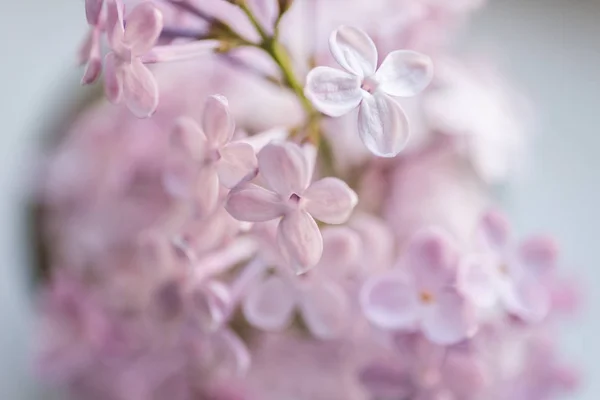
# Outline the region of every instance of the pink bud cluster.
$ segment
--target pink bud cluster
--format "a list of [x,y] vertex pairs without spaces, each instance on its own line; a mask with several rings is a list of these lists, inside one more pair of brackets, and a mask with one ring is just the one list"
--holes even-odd
[[[488,184],[506,181],[526,140],[515,104],[518,99],[494,73],[452,57],[446,39],[481,1],[405,0],[158,0],[123,4],[121,0],[85,1],[91,32],[80,57],[87,65],[83,83],[92,84],[103,70],[107,102],[97,102],[78,117],[50,157],[41,182],[42,229],[53,273],[41,295],[40,373],[66,388],[73,398],[207,400],[349,400],[547,400],[575,389],[578,374],[559,356],[553,329],[578,306],[578,288],[563,276],[557,245],[548,236],[536,235],[515,244],[507,220],[493,203]],[[185,59],[193,60],[150,70],[148,64]],[[107,55],[101,57],[101,41],[108,45]],[[314,38],[308,46],[298,38]]]

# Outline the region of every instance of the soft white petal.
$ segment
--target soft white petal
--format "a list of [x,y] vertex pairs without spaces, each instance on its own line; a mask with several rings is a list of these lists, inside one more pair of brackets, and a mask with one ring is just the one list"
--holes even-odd
[[363,31],[357,28],[346,26],[341,26],[331,34],[329,42],[331,52],[333,56],[340,65],[348,71],[360,77],[367,77],[375,73],[378,58],[376,46],[370,37]]
[[130,65],[123,69],[123,93],[125,101],[128,107],[134,115],[140,118],[146,118],[151,116],[155,111],[158,105],[159,99],[159,92],[157,83],[151,71],[138,59],[134,59]]
[[123,44],[124,34],[124,22],[123,18],[124,6],[121,0],[107,0],[107,18],[106,25],[107,39],[110,47],[117,52],[121,52],[124,48]]
[[339,336],[348,325],[349,309],[348,299],[346,293],[335,283],[326,279],[318,279],[309,284],[303,290],[300,305],[305,322],[309,330],[317,337],[321,339],[331,339]]
[[550,295],[547,287],[531,277],[526,279],[522,279],[510,286],[505,287],[501,294],[505,305],[508,311],[527,322],[534,323],[538,323],[544,319],[550,310]]
[[407,144],[409,136],[409,123],[406,115],[398,103],[388,96],[380,92],[375,95],[366,94],[364,97],[359,109],[358,122],[358,129],[360,137],[367,148],[374,154],[381,157],[395,157]]
[[222,146],[231,140],[235,129],[235,123],[229,109],[228,101],[224,96],[218,95],[213,95],[208,97],[204,110],[202,120],[202,128],[209,142],[213,145],[218,146]]
[[130,47],[131,51],[134,56],[141,56],[150,50],[155,44],[163,28],[163,16],[160,10],[155,5],[150,2],[145,2],[136,6],[127,17],[127,22],[124,35],[124,42]]
[[282,205],[278,195],[257,185],[247,183],[234,188],[229,194],[225,204],[225,208],[236,220],[251,222],[262,222],[275,219],[283,215]]
[[104,76],[105,95],[110,102],[114,104],[117,104],[121,101],[123,93],[123,80],[121,64],[114,53],[112,52],[105,57]]
[[227,188],[232,188],[236,185],[243,179],[256,173],[257,165],[257,159],[254,150],[249,144],[240,142],[226,144],[220,151],[221,158],[218,163],[218,171],[220,183]]
[[406,279],[396,273],[387,273],[387,274],[372,278],[365,283],[360,293],[360,302],[367,319],[377,326],[387,329],[410,329],[414,328],[418,317],[418,307],[416,294],[414,289]]
[[454,289],[450,288],[434,294],[434,299],[432,303],[422,306],[422,314],[421,325],[424,335],[433,342],[442,345],[449,345],[457,343],[472,336],[476,331],[477,327],[475,314],[467,300]]
[[315,218],[329,224],[340,224],[347,221],[358,201],[357,195],[346,183],[339,179],[330,177],[322,179],[311,184],[304,194],[305,206],[307,211]]
[[293,194],[301,195],[308,185],[310,177],[307,176],[309,168],[306,156],[299,146],[290,142],[272,143],[266,145],[258,154],[258,165],[260,173],[271,189],[280,195],[283,200],[287,200]]
[[243,303],[243,309],[244,315],[250,324],[258,328],[269,331],[278,331],[283,329],[289,325],[295,303],[294,293],[291,289],[289,285],[276,275],[272,275],[263,282],[258,283],[251,289]]
[[424,90],[430,84],[433,77],[433,63],[430,57],[414,51],[406,50],[399,50],[390,53],[384,60],[375,75],[375,80],[379,83],[379,88],[388,94],[393,96],[410,97],[414,96]]
[[498,299],[497,284],[497,274],[495,274],[493,268],[499,268],[489,258],[482,255],[477,255],[473,254],[468,256],[461,262],[459,276],[460,287],[464,294],[476,305],[480,307],[489,308],[496,304]]
[[197,123],[192,118],[186,117],[180,117],[175,122],[170,140],[171,146],[178,156],[183,156],[195,161],[196,162],[201,162],[204,160],[207,147],[206,137]]
[[348,113],[359,105],[362,99],[362,91],[360,87],[361,83],[359,78],[346,72],[328,67],[317,67],[309,72],[305,89],[305,94],[318,110],[329,116],[338,117]]
[[229,329],[223,329],[223,330],[215,334],[217,341],[216,345],[221,348],[222,354],[213,361],[220,363],[220,367],[227,371],[227,375],[231,375],[233,373],[240,377],[244,376],[250,367],[251,361],[250,353],[246,345],[235,332]]
[[316,265],[319,261],[323,252],[323,240],[319,229],[314,219],[307,213],[303,211],[295,211],[284,216],[279,223],[277,235],[277,240],[284,253],[288,258],[296,272],[299,274],[307,271]]

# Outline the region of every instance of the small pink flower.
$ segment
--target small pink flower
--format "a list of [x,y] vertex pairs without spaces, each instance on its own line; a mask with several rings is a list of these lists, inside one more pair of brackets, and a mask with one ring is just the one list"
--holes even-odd
[[376,46],[368,35],[360,29],[341,25],[330,37],[330,49],[333,56],[345,71],[323,66],[314,69],[307,75],[306,94],[318,110],[332,117],[339,117],[359,106],[358,121],[358,132],[366,147],[377,156],[386,157],[395,157],[405,146],[409,136],[409,124],[406,114],[392,96],[413,97],[427,87],[433,76],[432,60],[427,56],[410,50],[400,50],[391,52],[377,69],[378,56]]
[[279,331],[285,328],[291,323],[294,311],[298,310],[308,328],[314,336],[323,339],[330,339],[339,336],[347,326],[349,314],[349,304],[347,296],[340,284],[340,276],[348,273],[348,269],[357,258],[360,240],[357,234],[345,227],[333,227],[323,231],[324,253],[316,269],[299,278],[292,275],[287,268],[277,267],[276,273],[269,276],[251,288],[243,304],[244,315],[251,324],[261,329],[269,331]]
[[252,222],[263,222],[280,218],[277,237],[280,247],[292,264],[298,273],[302,273],[319,263],[323,250],[323,239],[314,218],[329,224],[342,224],[348,219],[358,200],[355,192],[344,182],[336,178],[325,178],[310,184],[314,165],[300,146],[289,142],[278,144],[272,143],[265,146],[258,154],[258,162],[260,177],[264,179],[268,189],[252,183],[242,183],[231,191],[224,207],[237,220]]
[[156,43],[163,26],[163,19],[162,14],[151,2],[144,2],[135,7],[128,16],[126,27],[123,18],[124,7],[120,0],[108,0],[107,33],[109,45],[112,51],[105,58],[105,88],[108,99],[115,104],[124,100],[130,110],[138,117],[143,118],[151,116],[158,106],[158,88],[155,78],[142,61],[142,57],[151,50]]
[[365,284],[361,292],[361,302],[367,318],[374,324],[382,328],[393,330],[411,330],[420,329],[426,337],[434,343],[446,345],[456,343],[473,335],[477,327],[474,313],[468,301],[457,289],[455,285],[457,277],[457,255],[450,243],[450,239],[440,231],[429,229],[416,234],[408,245],[406,252],[401,260],[401,268],[370,279]]
[[167,188],[171,193],[182,196],[192,195],[196,202],[202,215],[206,215],[216,208],[221,185],[227,188],[232,188],[249,175],[256,174],[257,160],[253,147],[249,144],[241,141],[231,141],[235,128],[235,123],[230,113],[228,102],[225,97],[218,95],[212,95],[207,100],[202,119],[202,129],[193,119],[184,117],[177,121],[173,134],[173,142],[176,158],[173,165],[166,178]]
[[551,300],[548,283],[557,260],[557,248],[552,240],[542,237],[534,237],[522,243],[516,251],[510,246],[510,235],[508,223],[501,214],[490,212],[483,216],[481,223],[482,250],[465,258],[461,270],[461,288],[479,307],[491,307],[501,302],[507,311],[529,322],[540,322],[550,311]]

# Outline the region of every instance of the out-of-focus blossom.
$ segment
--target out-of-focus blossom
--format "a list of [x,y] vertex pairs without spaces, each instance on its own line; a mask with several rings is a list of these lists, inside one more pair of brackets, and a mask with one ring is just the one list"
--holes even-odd
[[202,128],[191,118],[182,117],[177,121],[173,134],[174,152],[173,156],[174,170],[169,172],[166,179],[167,187],[172,193],[193,198],[200,207],[200,213],[205,215],[213,211],[217,203],[220,185],[230,189],[246,177],[256,173],[257,163],[256,156],[251,145],[240,141],[232,141],[235,128],[235,123],[230,113],[227,99],[219,95],[210,96],[207,101],[202,119]]
[[489,212],[483,216],[480,228],[483,240],[481,251],[467,257],[463,262],[463,275],[461,281],[462,288],[479,306],[490,307],[501,301],[508,311],[527,321],[538,322],[546,316],[550,310],[551,304],[549,280],[557,263],[557,251],[555,243],[547,238],[541,237],[534,237],[526,241],[516,250],[511,249],[508,221],[504,217],[496,212]]
[[361,302],[367,318],[376,325],[386,329],[397,330],[421,330],[429,340],[443,345],[456,343],[473,335],[477,327],[474,310],[468,300],[456,289],[458,256],[453,248],[450,240],[441,231],[427,230],[416,234],[407,247],[406,252],[400,262],[400,267],[387,273],[368,280],[361,292]]
[[258,154],[259,171],[269,189],[250,183],[243,183],[232,190],[229,195],[225,207],[232,216],[239,220],[251,222],[262,222],[280,218],[278,230],[278,240],[282,249],[291,262],[297,273],[303,273],[316,265],[320,259],[323,251],[322,237],[314,218],[330,224],[340,224],[348,219],[357,202],[356,194],[342,181],[336,178],[325,178],[311,184],[313,172],[313,163],[299,146],[291,143],[268,144]]
[[371,38],[362,30],[352,27],[342,26],[332,33],[330,40],[330,48],[333,56],[344,71],[326,67],[318,67],[311,71],[307,77],[306,94],[320,111],[330,116],[339,117],[360,106],[358,117],[358,132],[363,142],[372,153],[384,157],[395,157],[404,147],[408,139],[409,123],[405,113],[396,101],[390,96],[413,97],[427,87],[433,77],[433,66],[430,58],[414,51],[398,50],[388,54],[378,69],[377,64],[378,60],[377,49]]

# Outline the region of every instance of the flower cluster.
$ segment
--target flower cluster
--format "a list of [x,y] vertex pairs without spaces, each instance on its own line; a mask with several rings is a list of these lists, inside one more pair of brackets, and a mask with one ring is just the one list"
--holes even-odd
[[509,223],[493,203],[488,185],[507,180],[526,141],[517,97],[489,69],[453,58],[446,43],[456,27],[482,2],[477,0],[160,0],[149,1],[85,0],[90,35],[81,51],[85,84],[93,84],[103,72],[107,102],[98,101],[81,113],[48,159],[39,193],[41,226],[52,274],[41,295],[42,345],[39,371],[77,398],[207,400],[336,400],[481,399],[546,400],[576,388],[577,373],[558,356],[553,329],[578,306],[578,289],[561,273],[558,246],[547,236],[534,236],[513,244]]

